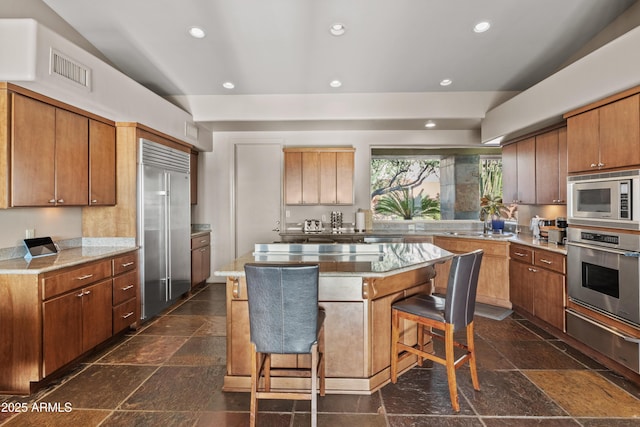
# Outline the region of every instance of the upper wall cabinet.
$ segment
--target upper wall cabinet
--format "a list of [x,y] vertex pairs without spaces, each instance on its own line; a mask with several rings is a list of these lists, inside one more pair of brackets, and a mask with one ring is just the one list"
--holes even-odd
[[505,203],[532,204],[566,204],[566,196],[567,154],[566,135],[566,127],[558,127],[520,140],[502,147],[503,181],[503,199]]
[[606,99],[565,115],[567,119],[567,142],[569,155],[568,166],[568,172],[573,173],[621,168],[640,165],[640,96],[637,92],[640,88],[634,89]]
[[115,182],[116,178],[115,161],[116,142],[114,124],[93,115],[31,92],[21,93],[6,89],[20,88],[5,84],[0,89],[0,144],[3,148],[0,159],[4,170],[0,173],[0,180],[3,184],[0,190],[0,207],[84,206],[91,205],[112,205],[116,204]]
[[305,147],[303,148],[284,148],[284,177],[285,205],[346,205],[353,204],[354,148],[325,148]]

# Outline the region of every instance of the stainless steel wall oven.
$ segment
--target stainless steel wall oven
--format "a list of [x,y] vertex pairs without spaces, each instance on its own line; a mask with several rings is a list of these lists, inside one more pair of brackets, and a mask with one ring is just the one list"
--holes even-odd
[[[570,227],[568,231],[567,252],[567,279],[569,300],[640,329],[640,235],[618,231],[597,231]],[[640,373],[640,339],[628,336],[612,327],[601,323],[582,314],[568,309],[567,316],[567,333],[623,364],[636,372]]]

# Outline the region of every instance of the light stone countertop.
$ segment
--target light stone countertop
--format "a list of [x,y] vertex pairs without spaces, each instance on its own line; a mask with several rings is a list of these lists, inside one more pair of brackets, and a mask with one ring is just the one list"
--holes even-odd
[[375,254],[368,253],[338,254],[285,253],[283,252],[271,254],[265,253],[249,253],[242,256],[213,273],[217,276],[244,276],[244,264],[254,262],[290,263],[294,264],[308,262],[320,264],[320,276],[330,276],[385,277],[435,264],[452,258],[454,254],[429,243],[381,243],[382,252]]
[[60,250],[59,254],[29,259],[21,258],[8,259],[0,261],[0,274],[39,274],[63,268],[82,264],[126,253],[137,250],[137,247],[127,246],[84,246]]

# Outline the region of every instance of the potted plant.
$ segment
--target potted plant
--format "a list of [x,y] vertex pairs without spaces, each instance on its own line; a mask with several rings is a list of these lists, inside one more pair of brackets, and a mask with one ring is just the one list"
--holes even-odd
[[502,202],[502,198],[496,195],[487,194],[481,198],[481,212],[480,210],[481,219],[487,223],[491,220],[491,230],[502,230],[504,227],[504,218],[509,218],[510,211]]

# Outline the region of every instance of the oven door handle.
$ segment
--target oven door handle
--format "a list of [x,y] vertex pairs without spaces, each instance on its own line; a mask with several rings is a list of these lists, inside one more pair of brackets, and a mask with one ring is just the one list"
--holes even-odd
[[584,321],[592,324],[602,329],[604,329],[608,332],[621,338],[625,341],[633,343],[640,344],[640,338],[632,337],[619,332],[616,330],[601,323],[591,319],[574,310],[569,309],[568,312]]
[[591,245],[575,242],[570,241],[566,243],[569,246],[573,246],[588,249],[605,252],[629,257],[636,257],[636,258],[640,257],[640,253],[632,251],[619,250],[615,249],[598,246]]

